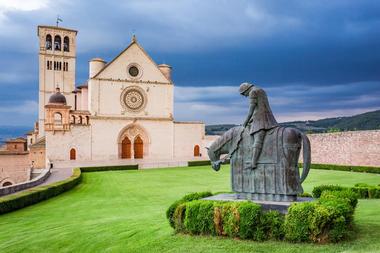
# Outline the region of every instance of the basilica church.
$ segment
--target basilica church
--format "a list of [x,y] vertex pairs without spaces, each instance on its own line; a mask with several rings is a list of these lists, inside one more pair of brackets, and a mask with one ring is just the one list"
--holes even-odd
[[33,163],[41,163],[41,157],[33,156],[33,147],[44,147],[44,162],[45,166],[55,162],[72,160],[81,161],[90,161],[124,159],[150,159],[155,160],[188,159],[199,157],[206,153],[205,148],[205,125],[200,122],[179,122],[174,120],[173,116],[174,96],[173,92],[174,84],[171,77],[172,67],[166,64],[156,64],[139,43],[134,35],[129,45],[113,59],[108,62],[100,58],[89,59],[89,72],[88,79],[85,83],[78,85],[75,80],[76,66],[76,30],[53,26],[38,26],[39,48],[39,110],[38,121],[33,132],[29,134],[27,140],[31,150],[31,158]]

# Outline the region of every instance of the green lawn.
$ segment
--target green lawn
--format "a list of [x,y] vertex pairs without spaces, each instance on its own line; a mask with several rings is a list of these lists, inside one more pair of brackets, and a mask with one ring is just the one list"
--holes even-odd
[[[380,252],[380,200],[360,200],[355,216],[359,236],[351,242],[325,245],[295,244],[273,241],[261,242],[243,241],[234,239],[198,236],[174,235],[165,217],[166,208],[175,200],[190,192],[209,190],[214,192],[230,190],[230,179],[229,170],[226,166],[218,173],[207,167],[198,167],[133,171],[84,173],[83,183],[70,191],[52,199],[18,211],[0,216],[0,252],[165,252],[353,252]],[[313,186],[323,184],[337,184],[350,186],[358,182],[373,184],[380,184],[380,175],[336,171],[312,170],[304,185],[306,191],[311,192]]]

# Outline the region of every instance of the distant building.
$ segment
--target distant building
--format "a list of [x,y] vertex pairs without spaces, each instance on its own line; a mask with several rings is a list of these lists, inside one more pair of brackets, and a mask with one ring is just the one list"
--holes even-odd
[[0,187],[8,186],[29,180],[31,175],[29,153],[26,148],[26,139],[22,138],[16,138],[7,140],[0,150]]

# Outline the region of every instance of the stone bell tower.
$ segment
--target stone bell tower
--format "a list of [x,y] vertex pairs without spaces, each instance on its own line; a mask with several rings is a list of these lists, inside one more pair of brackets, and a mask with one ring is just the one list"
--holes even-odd
[[68,106],[74,107],[74,95],[72,92],[75,88],[76,51],[76,39],[77,31],[57,26],[38,26],[38,30],[37,34],[39,38],[39,113],[38,120],[40,128],[39,133],[40,137],[45,135],[43,126],[45,125],[45,106],[48,102],[51,95],[55,93],[56,88],[59,88],[62,94],[66,97]]

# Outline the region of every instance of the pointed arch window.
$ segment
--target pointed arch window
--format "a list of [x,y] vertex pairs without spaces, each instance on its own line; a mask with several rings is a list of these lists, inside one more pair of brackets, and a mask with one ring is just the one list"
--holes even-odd
[[54,38],[54,50],[61,51],[61,37],[58,35],[57,34]]
[[47,34],[46,37],[45,46],[46,50],[51,50],[52,48],[52,36],[49,34]]
[[69,46],[70,42],[69,41],[69,37],[67,36],[64,37],[63,46],[64,52],[69,52],[69,48],[70,50]]

